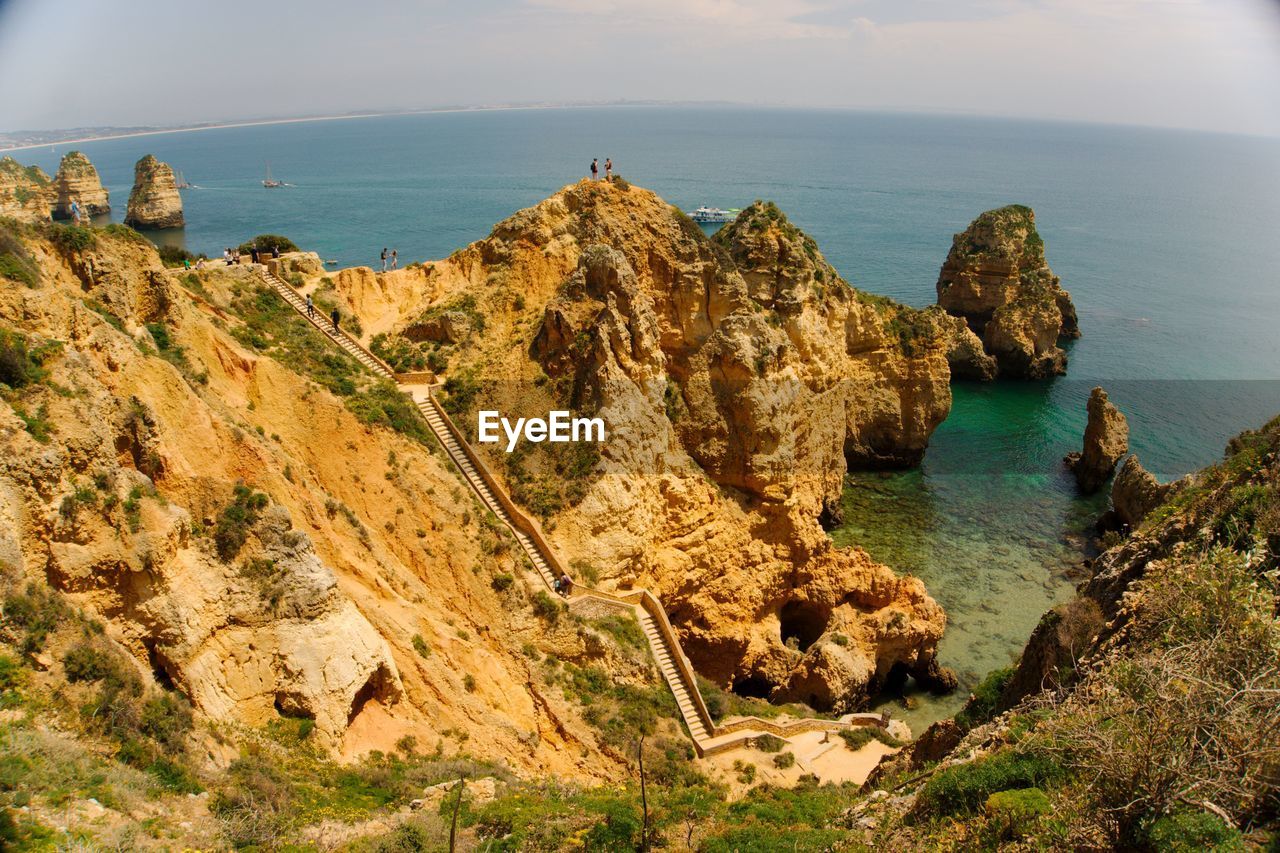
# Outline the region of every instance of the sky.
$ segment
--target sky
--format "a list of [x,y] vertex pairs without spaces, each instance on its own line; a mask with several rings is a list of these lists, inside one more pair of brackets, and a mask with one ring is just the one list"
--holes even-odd
[[958,113],[1178,127],[1280,136],[1280,0],[466,0],[462,2],[367,0],[205,0],[0,0],[0,131],[97,126],[162,125],[285,116],[460,106],[629,100],[724,101],[746,104]]

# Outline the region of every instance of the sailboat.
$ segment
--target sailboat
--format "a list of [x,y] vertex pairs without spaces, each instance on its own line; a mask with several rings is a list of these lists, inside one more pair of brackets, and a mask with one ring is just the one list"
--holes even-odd
[[266,166],[266,178],[262,181],[262,185],[267,188],[278,188],[286,186],[283,181],[275,180],[272,178],[269,161]]
[[193,188],[193,185],[189,184],[185,178],[184,174],[180,171],[176,174],[176,180],[175,184],[178,189],[189,189]]

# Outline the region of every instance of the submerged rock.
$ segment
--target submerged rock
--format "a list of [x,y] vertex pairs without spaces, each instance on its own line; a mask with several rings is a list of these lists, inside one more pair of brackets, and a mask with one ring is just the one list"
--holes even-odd
[[11,157],[0,158],[0,216],[10,217],[25,222],[49,221],[54,196],[51,178],[35,165],[24,167]]
[[135,164],[135,179],[128,203],[125,224],[135,227],[148,228],[170,228],[181,227],[185,224],[181,197],[177,188],[174,173],[170,166],[157,160],[153,155],[146,155]]
[[1106,392],[1100,387],[1094,387],[1088,402],[1088,421],[1084,435],[1083,453],[1070,453],[1064,460],[1075,476],[1081,492],[1089,494],[1097,492],[1115,470],[1116,465],[1128,450],[1128,428],[1127,419],[1108,399]]
[[54,181],[54,190],[57,196],[53,214],[55,218],[70,218],[72,203],[78,204],[83,215],[98,215],[108,213],[110,209],[108,192],[102,185],[98,172],[86,156],[77,150],[64,155]]
[[[1061,339],[1080,336],[1074,304],[1045,260],[1043,241],[1036,230],[1034,211],[1022,205],[1012,205],[983,213],[954,238],[952,247],[941,269],[937,285],[938,304],[950,315],[962,318],[983,343],[984,351],[995,359],[1001,376],[1035,379],[1066,373],[1066,353],[1057,345]],[[979,373],[974,378],[992,378]]]

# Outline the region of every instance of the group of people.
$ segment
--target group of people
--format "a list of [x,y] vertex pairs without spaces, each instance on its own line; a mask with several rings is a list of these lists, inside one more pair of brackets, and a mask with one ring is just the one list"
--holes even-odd
[[[269,257],[276,259],[280,259],[280,254],[279,247],[273,245],[270,250],[260,249],[255,245],[250,250],[251,261],[255,264],[261,263],[264,258]],[[227,266],[240,264],[242,255],[238,248],[227,247],[224,251],[224,259]]]
[[[598,180],[599,170],[598,158],[593,158],[590,167],[590,173],[593,181]],[[611,159],[607,157],[604,165],[605,173],[605,179],[611,182],[613,166]]]
[[381,266],[381,272],[388,272],[388,259],[390,262],[390,269],[393,270],[397,269],[398,263],[398,253],[396,249],[391,249],[388,256],[388,250],[385,246],[380,254]]
[[568,598],[571,593],[573,585],[573,580],[567,573],[563,573],[553,580],[553,588],[555,592],[563,597]]

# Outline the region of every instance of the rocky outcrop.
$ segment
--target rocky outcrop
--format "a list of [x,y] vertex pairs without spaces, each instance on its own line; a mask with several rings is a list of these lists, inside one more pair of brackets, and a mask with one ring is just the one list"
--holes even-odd
[[603,418],[610,431],[596,461],[569,463],[541,450],[515,458],[499,451],[489,459],[517,497],[547,521],[557,548],[573,562],[594,566],[605,588],[642,584],[660,595],[701,673],[745,694],[811,701],[823,708],[852,709],[897,670],[942,688],[948,682],[935,657],[946,617],[917,579],[899,577],[857,549],[835,549],[818,523],[838,496],[848,466],[900,466],[917,462],[950,405],[950,318],[856,291],[826,262],[817,246],[772,204],[756,203],[711,241],[679,212],[643,188],[582,182],[497,225],[491,236],[431,265],[384,275],[398,294],[422,294],[413,311],[387,299],[377,278],[355,269],[334,276],[338,291],[370,333],[385,330],[431,346],[449,359],[447,396],[461,425],[474,424],[477,405],[520,417],[566,407]]
[[135,179],[128,203],[125,224],[138,228],[160,229],[182,227],[185,223],[181,198],[172,168],[156,159],[153,155],[146,155],[135,164]]
[[1162,484],[1141,465],[1136,453],[1127,458],[1114,479],[1111,492],[1112,506],[1119,521],[1123,524],[1133,528],[1141,524],[1148,514],[1168,497],[1174,484]]
[[1126,418],[1109,400],[1105,391],[1100,387],[1094,387],[1087,404],[1088,420],[1084,436],[1083,453],[1070,453],[1064,461],[1074,474],[1081,492],[1091,494],[1098,491],[1115,470],[1116,464],[1128,451],[1129,430]]
[[1059,341],[1080,336],[1075,309],[1069,296],[1046,263],[1042,239],[1036,230],[1034,212],[1026,206],[1013,205],[982,213],[965,231],[956,235],[937,282],[938,304],[949,314],[962,318],[981,339],[985,352],[994,357],[1002,377],[1037,379],[1065,373],[1067,360],[1065,352],[1059,347]]
[[77,151],[71,151],[63,157],[54,180],[55,202],[53,213],[54,218],[71,218],[72,204],[78,204],[82,216],[94,216],[108,213],[110,209],[108,193],[102,184],[96,169],[85,155]]
[[[469,750],[520,769],[584,780],[609,777],[619,760],[601,749],[579,706],[530,673],[522,643],[564,660],[609,667],[610,675],[636,684],[648,678],[647,664],[623,671],[570,619],[550,628],[531,611],[512,549],[482,549],[481,508],[460,490],[453,466],[407,435],[363,422],[314,379],[323,375],[264,355],[228,330],[259,281],[247,266],[211,266],[199,272],[199,299],[166,272],[153,245],[127,232],[97,229],[77,248],[58,244],[42,229],[1,225],[1,238],[39,268],[40,288],[0,286],[0,332],[42,354],[40,377],[0,398],[0,591],[46,584],[104,627],[105,639],[131,656],[140,679],[189,697],[197,718],[229,726],[263,726],[285,715],[314,719],[316,746],[353,758],[376,748],[389,754],[405,734],[430,744],[456,736]],[[238,486],[253,496],[253,513],[231,512]],[[228,524],[243,538],[238,550],[220,546]],[[360,467],[370,459],[383,466],[376,478]],[[511,590],[492,583],[496,576],[518,579]],[[352,371],[345,382],[370,381]],[[32,412],[30,428],[16,412]]]
[[51,179],[37,166],[24,167],[10,156],[0,158],[0,216],[13,218],[23,222],[39,222],[49,220],[55,196]]

